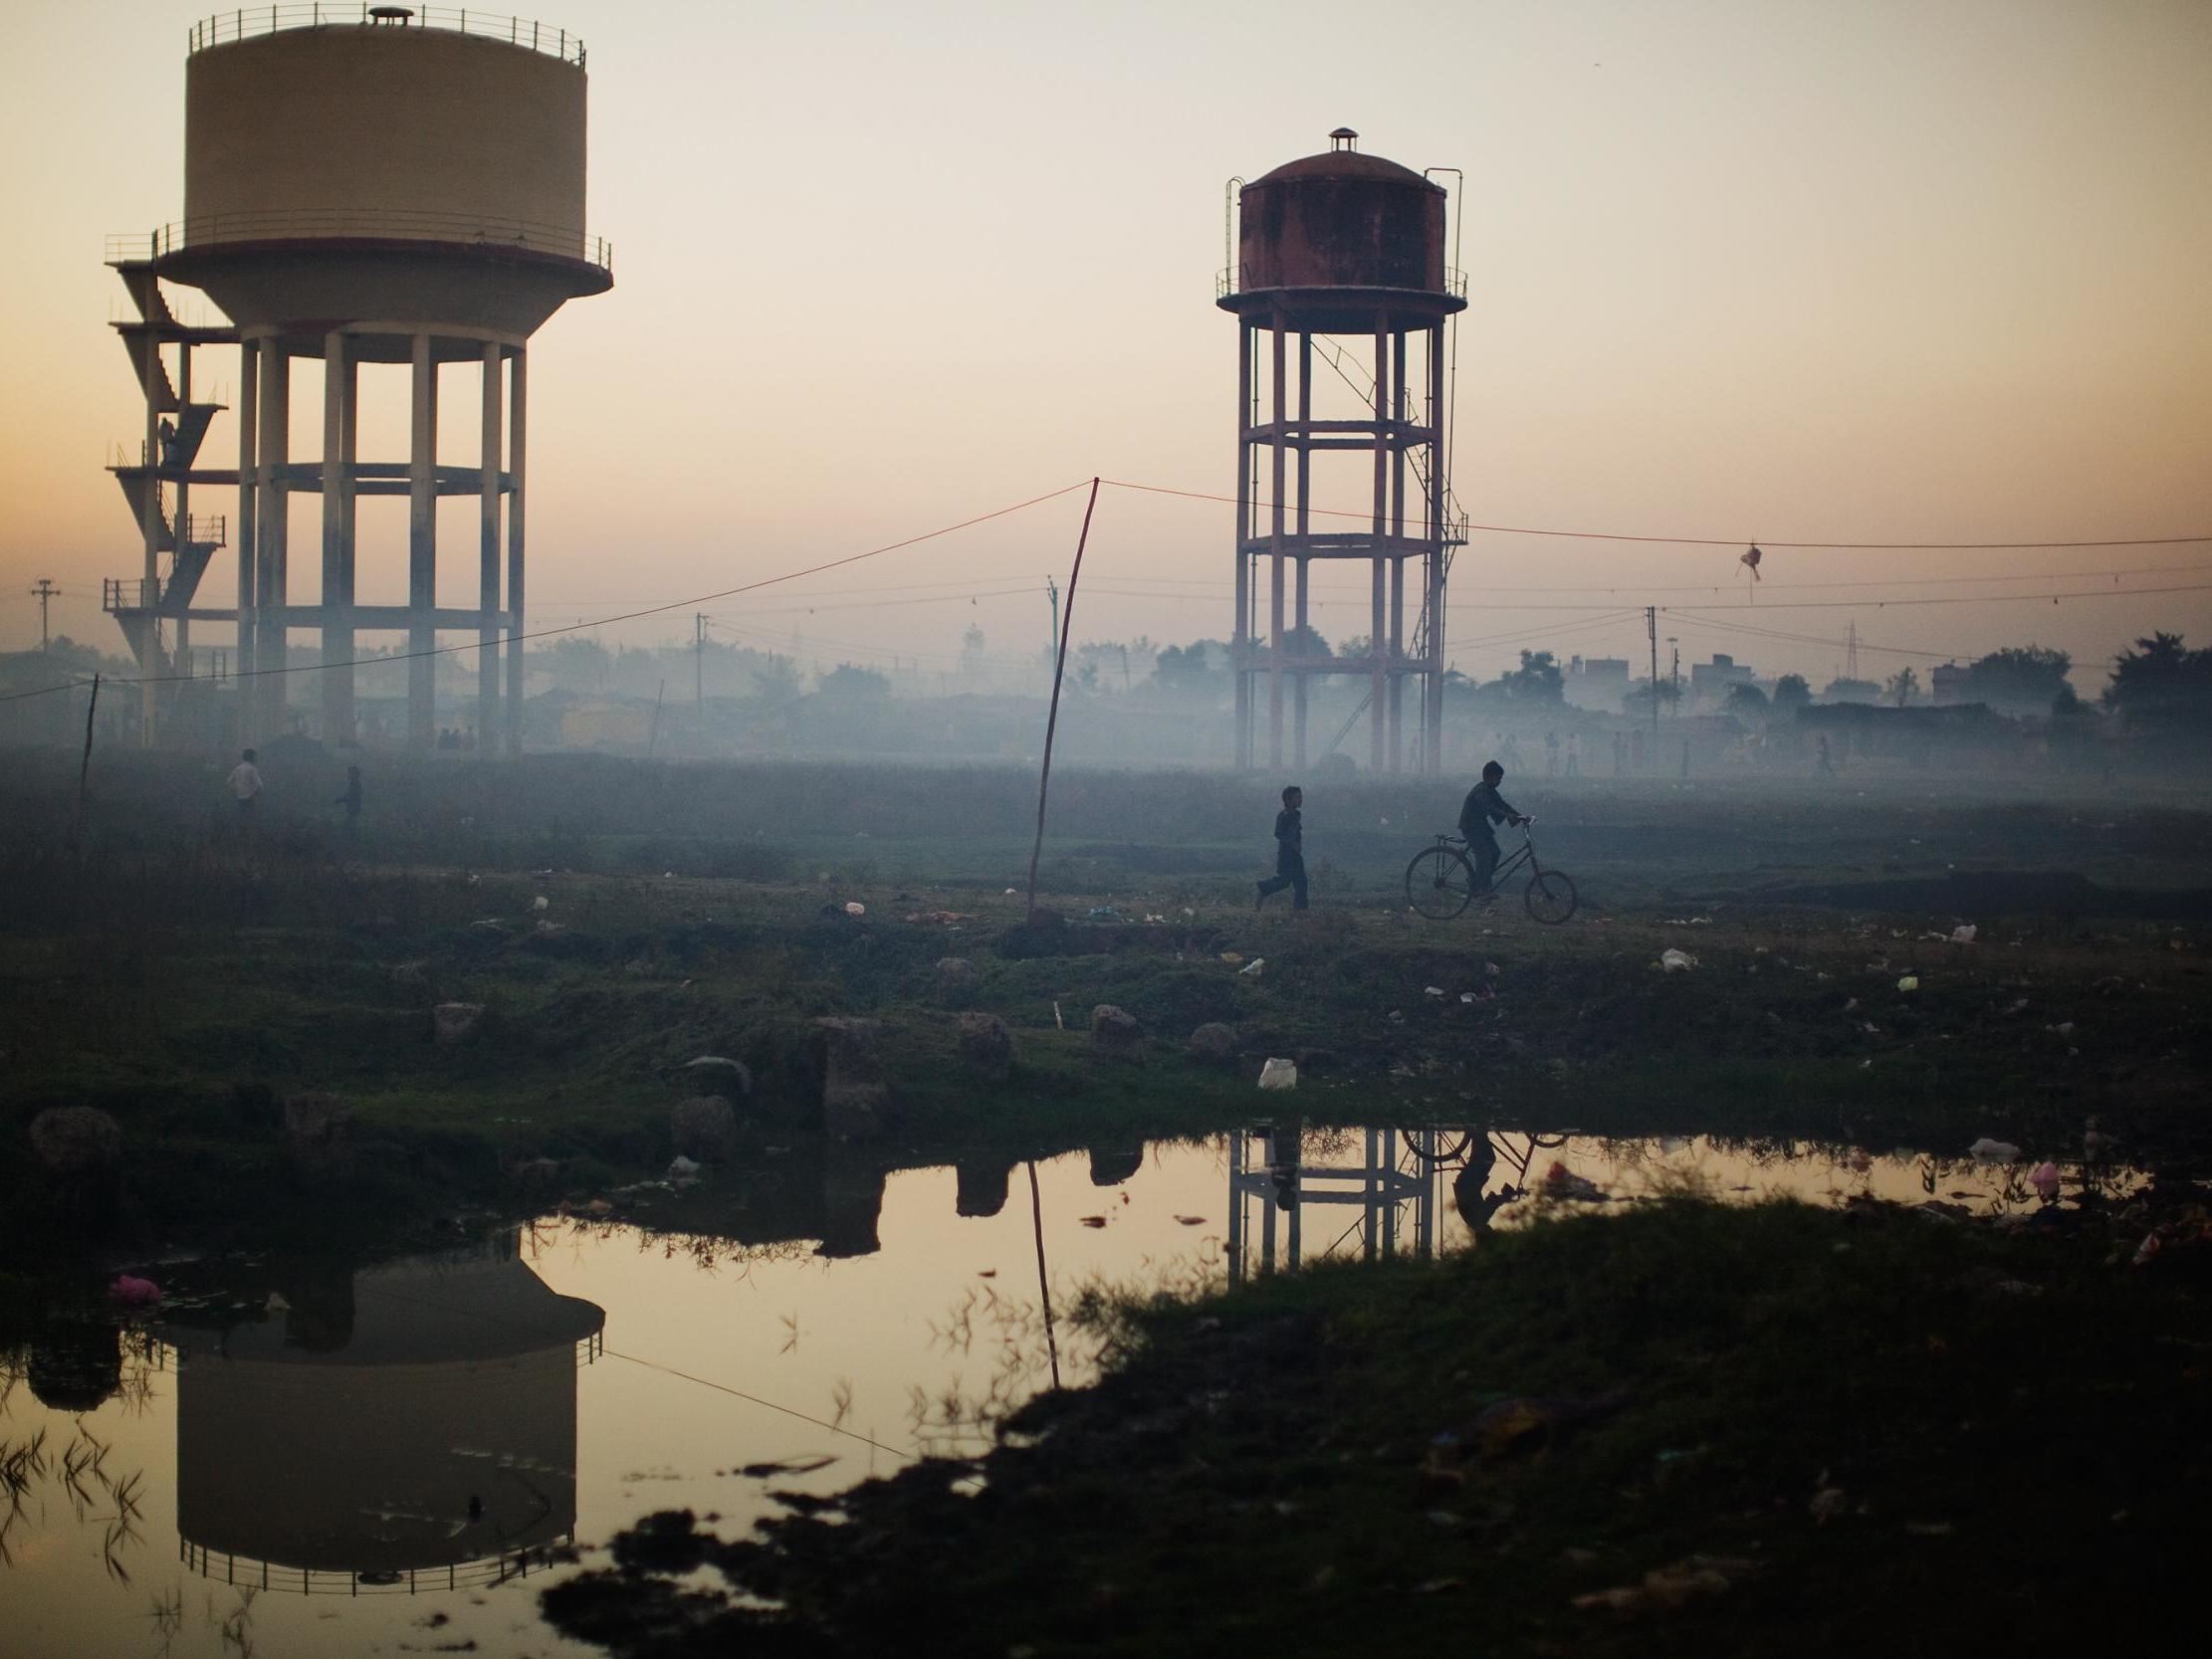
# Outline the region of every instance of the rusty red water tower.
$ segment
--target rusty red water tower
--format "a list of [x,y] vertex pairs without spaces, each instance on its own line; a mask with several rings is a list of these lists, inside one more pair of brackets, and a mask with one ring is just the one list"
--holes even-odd
[[[1308,762],[1308,684],[1316,675],[1366,678],[1366,697],[1343,730],[1367,714],[1370,769],[1403,770],[1405,683],[1419,684],[1417,768],[1440,770],[1445,578],[1451,550],[1465,541],[1449,486],[1447,324],[1465,306],[1463,277],[1446,264],[1448,193],[1427,175],[1357,149],[1358,133],[1339,127],[1328,151],[1290,162],[1248,183],[1231,179],[1234,256],[1218,282],[1217,305],[1238,318],[1236,613],[1232,642],[1238,765],[1254,764],[1257,682],[1265,677],[1269,764]],[[1363,650],[1329,651],[1311,628],[1311,565],[1319,559],[1368,568],[1370,630]],[[1316,360],[1329,372],[1320,400],[1349,405],[1333,417],[1317,416]],[[1265,559],[1265,611],[1259,611],[1261,559]]]

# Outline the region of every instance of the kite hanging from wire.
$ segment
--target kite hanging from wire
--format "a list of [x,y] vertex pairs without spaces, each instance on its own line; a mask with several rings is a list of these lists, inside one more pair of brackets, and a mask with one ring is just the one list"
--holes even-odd
[[1739,562],[1747,568],[1753,581],[1761,580],[1760,567],[1763,557],[1762,550],[1755,543],[1739,558]]

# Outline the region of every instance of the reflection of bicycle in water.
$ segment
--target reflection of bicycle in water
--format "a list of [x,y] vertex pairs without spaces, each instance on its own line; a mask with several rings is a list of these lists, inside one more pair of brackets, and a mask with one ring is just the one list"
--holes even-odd
[[[1514,1134],[1467,1126],[1400,1126],[1401,1140],[1415,1158],[1434,1170],[1457,1165],[1452,1181],[1454,1203],[1471,1231],[1485,1232],[1497,1210],[1528,1194],[1529,1166],[1538,1150],[1554,1150],[1567,1144],[1565,1135]],[[1512,1171],[1507,1181],[1494,1194],[1483,1191],[1501,1161]]]
[[1570,919],[1578,905],[1575,883],[1560,870],[1540,866],[1528,826],[1533,820],[1523,820],[1523,840],[1493,871],[1489,893],[1478,893],[1474,870],[1463,839],[1439,833],[1433,846],[1417,854],[1406,869],[1405,886],[1409,905],[1428,920],[1448,921],[1462,914],[1478,897],[1487,901],[1503,888],[1505,881],[1526,866],[1530,877],[1523,901],[1529,917],[1542,924],[1559,925]]

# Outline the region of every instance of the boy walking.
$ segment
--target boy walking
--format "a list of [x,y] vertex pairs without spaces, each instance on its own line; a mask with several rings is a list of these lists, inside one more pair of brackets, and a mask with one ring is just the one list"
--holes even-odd
[[1302,791],[1295,785],[1282,790],[1282,809],[1277,816],[1273,832],[1277,844],[1275,877],[1255,884],[1255,910],[1261,909],[1269,897],[1288,888],[1293,892],[1293,909],[1302,912],[1308,908],[1307,878],[1302,856]]

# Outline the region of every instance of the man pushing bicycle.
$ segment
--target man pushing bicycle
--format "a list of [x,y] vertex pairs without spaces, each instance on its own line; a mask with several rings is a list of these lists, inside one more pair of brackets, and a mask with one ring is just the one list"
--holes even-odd
[[1466,796],[1459,815],[1458,828],[1472,855],[1475,897],[1484,901],[1495,897],[1491,879],[1502,855],[1490,826],[1499,820],[1515,827],[1531,821],[1502,798],[1498,787],[1504,775],[1504,767],[1493,759],[1482,766],[1481,781]]

